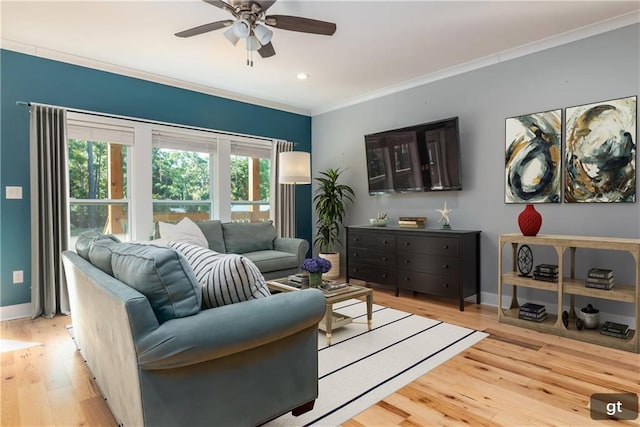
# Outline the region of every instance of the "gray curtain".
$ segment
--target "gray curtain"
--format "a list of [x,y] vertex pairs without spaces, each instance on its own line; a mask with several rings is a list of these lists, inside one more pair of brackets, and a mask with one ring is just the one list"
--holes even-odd
[[277,232],[280,237],[296,237],[295,198],[295,185],[278,183],[279,169],[278,158],[279,160],[279,153],[293,151],[293,143],[285,141],[276,141],[272,153],[272,165],[275,165],[276,188],[275,195],[275,227]]
[[67,177],[66,136],[66,111],[56,107],[32,104],[30,118],[31,240],[31,283],[32,293],[31,297],[32,317],[44,316],[49,318],[59,313],[69,314],[70,310],[68,293],[61,260],[61,252],[68,248],[67,211]]

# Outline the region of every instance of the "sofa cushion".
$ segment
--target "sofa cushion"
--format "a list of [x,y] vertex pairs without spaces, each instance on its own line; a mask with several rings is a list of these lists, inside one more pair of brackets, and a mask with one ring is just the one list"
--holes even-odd
[[258,223],[223,223],[224,239],[227,253],[243,254],[247,252],[251,252],[263,250],[273,250],[273,242],[277,236],[272,220]]
[[212,308],[248,300],[263,298],[269,296],[270,292],[264,278],[256,266],[247,258],[243,256],[235,254],[228,254],[211,264],[211,270],[207,278],[207,282],[202,289],[203,295],[203,308]]
[[176,224],[173,224],[165,222],[159,222],[159,230],[161,239],[169,241],[180,241],[197,245],[204,247],[208,247],[208,243],[206,238],[201,229],[192,220],[185,216],[181,221]]
[[90,247],[92,242],[99,239],[109,239],[119,243],[120,241],[116,236],[109,234],[104,234],[100,232],[93,230],[88,230],[80,233],[76,241],[75,246],[76,252],[82,257],[87,260],[89,260],[89,253]]
[[212,264],[220,259],[225,255],[200,246],[182,242],[168,242],[168,246],[175,249],[182,254],[190,265],[199,283],[203,286],[205,286],[212,267]]
[[109,275],[113,276],[113,271],[111,263],[113,251],[114,247],[121,244],[109,238],[104,238],[100,239],[96,239],[90,244],[88,258],[91,263],[98,268]]
[[222,226],[221,221],[217,220],[209,220],[205,221],[198,221],[196,224],[202,231],[208,243],[208,248],[214,251],[222,253],[226,253],[227,251],[225,245]]
[[113,247],[112,266],[114,277],[134,288],[146,296],[160,324],[168,320],[197,314],[200,310],[202,298],[201,288],[192,270],[184,256],[171,248],[146,244],[125,243]]
[[296,254],[286,252],[271,250],[266,250],[264,251],[257,251],[245,253],[243,255],[251,260],[259,269],[262,273],[266,273],[281,270],[295,269],[299,267],[299,260]]

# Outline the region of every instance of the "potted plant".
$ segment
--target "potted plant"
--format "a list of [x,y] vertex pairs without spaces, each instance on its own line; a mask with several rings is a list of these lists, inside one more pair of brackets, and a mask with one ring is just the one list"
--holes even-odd
[[331,270],[323,276],[331,280],[339,277],[340,273],[339,253],[334,252],[334,245],[340,242],[340,234],[343,220],[345,213],[345,207],[346,203],[352,203],[355,195],[352,189],[348,186],[343,184],[339,184],[338,180],[343,171],[336,169],[330,168],[325,171],[320,173],[320,177],[314,179],[320,184],[315,191],[313,200],[314,208],[317,218],[316,224],[317,228],[316,236],[314,243],[320,251],[319,256],[327,259],[331,262],[332,266]]

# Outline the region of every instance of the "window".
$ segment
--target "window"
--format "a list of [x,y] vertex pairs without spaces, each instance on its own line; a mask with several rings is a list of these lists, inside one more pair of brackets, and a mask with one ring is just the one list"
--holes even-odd
[[129,240],[129,218],[130,208],[129,204],[128,175],[129,144],[134,140],[130,131],[113,128],[91,128],[69,124],[67,148],[68,156],[69,215],[70,242],[74,245],[75,240],[80,233],[87,230],[93,230],[117,235],[121,240]]
[[274,141],[239,135],[231,135],[204,130],[74,112],[67,115],[70,195],[69,209],[72,244],[75,236],[86,229],[115,234],[123,240],[145,240],[154,236],[155,224],[159,221],[175,222],[187,216],[194,220],[219,219],[223,221],[259,222],[271,219],[271,187],[275,182],[271,169],[271,153]]
[[271,172],[270,147],[262,147],[258,145],[239,142],[232,142],[231,146],[230,167],[231,191],[231,220],[235,222],[258,222],[270,220],[270,194]]

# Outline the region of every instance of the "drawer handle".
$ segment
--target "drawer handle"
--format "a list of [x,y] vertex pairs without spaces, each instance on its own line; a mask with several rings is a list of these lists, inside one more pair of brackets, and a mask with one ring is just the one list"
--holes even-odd
[[448,245],[444,244],[446,245],[443,245],[443,249],[445,249],[445,250],[449,248]]
[[387,278],[387,273],[382,273],[382,275],[380,275],[384,278]]
[[405,242],[405,246],[410,246],[410,242]]
[[358,253],[354,253],[354,257],[358,257],[359,256]]
[[404,260],[405,264],[410,264],[410,260],[406,259]]
[[406,277],[403,279],[407,282],[411,281],[410,280],[410,277]]
[[386,245],[386,244],[390,243],[386,240],[383,240],[382,243]]
[[447,284],[446,282],[444,285],[443,283],[443,288],[448,288],[449,286],[448,282]]
[[385,256],[382,256],[382,261],[386,261],[389,259]]
[[360,239],[356,237],[352,240],[354,240],[354,242],[358,242],[359,240]]
[[443,269],[447,269],[450,267],[446,264],[444,264],[443,267]]

